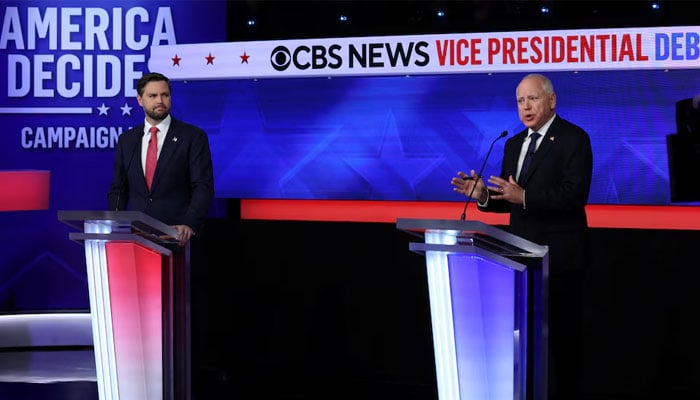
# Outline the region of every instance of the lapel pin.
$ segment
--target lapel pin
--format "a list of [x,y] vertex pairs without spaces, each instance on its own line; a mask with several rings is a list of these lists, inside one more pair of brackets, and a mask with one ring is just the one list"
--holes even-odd
[[173,140],[173,142],[177,142],[178,138],[177,140],[177,137],[174,137]]
[[552,136],[551,138],[550,136],[550,141],[552,141],[552,143],[555,139],[556,138]]

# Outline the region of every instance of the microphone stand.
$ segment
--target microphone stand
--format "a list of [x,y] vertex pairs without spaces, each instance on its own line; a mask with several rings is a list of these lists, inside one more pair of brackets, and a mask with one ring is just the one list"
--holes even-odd
[[[498,140],[508,135],[508,131],[503,131],[498,137],[491,142],[489,149],[480,169],[476,179],[474,180],[474,184],[470,192],[467,200],[465,203],[462,214],[460,220],[464,221],[466,217],[466,213],[468,205],[470,201],[483,172],[483,171],[491,153],[494,145]],[[474,178],[466,178],[469,180]]]

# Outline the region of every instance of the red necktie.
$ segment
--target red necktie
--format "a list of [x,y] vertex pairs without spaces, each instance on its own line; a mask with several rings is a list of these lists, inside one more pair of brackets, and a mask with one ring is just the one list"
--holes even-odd
[[150,190],[153,179],[157,161],[157,154],[158,142],[157,138],[158,128],[154,126],[149,129],[151,136],[148,145],[147,153],[146,157],[145,174],[146,181],[148,189]]

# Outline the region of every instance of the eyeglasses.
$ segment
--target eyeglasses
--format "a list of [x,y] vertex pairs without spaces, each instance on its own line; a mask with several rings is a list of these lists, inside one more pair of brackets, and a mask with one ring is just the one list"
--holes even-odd
[[538,102],[542,100],[542,96],[530,96],[526,97],[521,97],[517,98],[517,105],[522,106],[526,104],[526,102],[534,103]]

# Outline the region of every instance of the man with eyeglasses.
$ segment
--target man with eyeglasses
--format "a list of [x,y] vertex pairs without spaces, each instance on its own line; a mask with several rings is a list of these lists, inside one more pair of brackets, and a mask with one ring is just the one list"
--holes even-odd
[[506,141],[500,176],[490,176],[486,185],[473,169],[469,175],[461,171],[450,180],[454,190],[467,196],[471,193],[481,211],[510,213],[509,232],[536,243],[549,246],[549,399],[577,400],[582,397],[580,384],[582,367],[581,344],[583,283],[585,270],[589,262],[589,243],[587,219],[585,208],[590,190],[592,175],[592,150],[589,136],[585,130],[556,114],[556,94],[549,78],[540,74],[529,74],[522,79],[515,90],[519,117],[526,128]]

